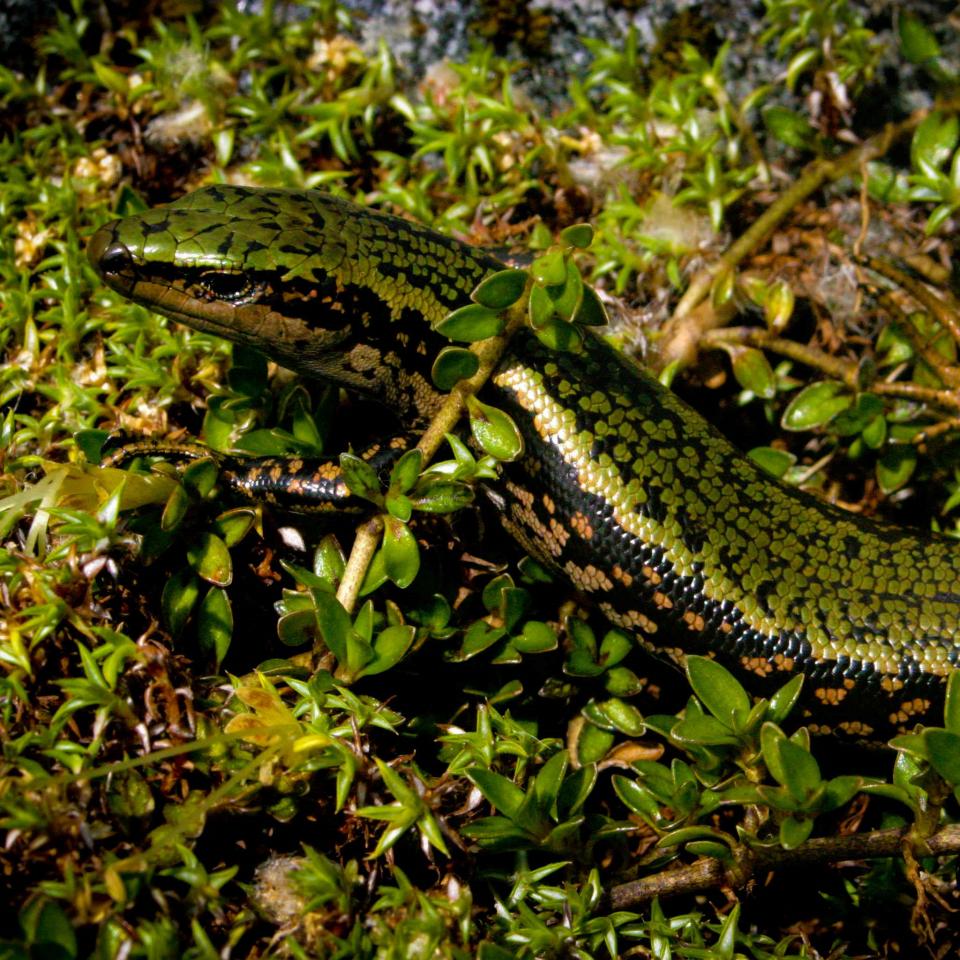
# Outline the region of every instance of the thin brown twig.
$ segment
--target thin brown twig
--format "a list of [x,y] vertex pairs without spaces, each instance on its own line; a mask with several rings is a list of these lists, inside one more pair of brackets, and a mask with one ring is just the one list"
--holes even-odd
[[352,612],[358,599],[361,587],[380,540],[380,535],[383,530],[383,519],[378,515],[367,519],[358,526],[353,545],[337,591],[337,599],[348,613]]
[[951,391],[926,387],[910,382],[893,381],[895,382],[875,382],[870,386],[870,390],[875,393],[899,397],[949,410],[960,410],[960,398]]
[[955,311],[950,305],[935,294],[922,282],[887,261],[878,258],[866,256],[861,258],[869,268],[890,280],[906,291],[911,297],[932,314],[939,323],[948,329],[954,340],[960,345],[960,328]]
[[[743,344],[765,349],[797,361],[841,382],[853,390],[862,389],[859,382],[860,366],[852,361],[831,355],[805,344],[779,337],[764,329],[751,327],[725,327],[720,329],[706,331],[701,338],[701,347],[718,349],[731,344]],[[951,411],[960,410],[960,397],[951,390],[941,390],[901,381],[874,381],[868,386],[871,392],[913,400]]]
[[912,443],[918,446],[927,443],[931,440],[948,432],[960,430],[960,418],[956,417],[952,417],[923,428],[912,439]]
[[847,836],[818,838],[810,840],[789,851],[779,847],[739,848],[735,853],[733,864],[710,858],[702,858],[688,866],[660,873],[613,887],[609,895],[610,907],[615,910],[634,908],[655,898],[698,893],[720,888],[741,889],[770,870],[794,868],[798,866],[874,859],[901,855],[905,845],[918,856],[944,856],[960,852],[960,825],[950,825],[924,840],[903,829],[881,830]]
[[858,370],[857,364],[839,357],[833,356],[808,345],[776,336],[763,328],[745,327],[726,327],[705,332],[701,340],[701,345],[705,348],[718,348],[728,344],[744,344],[765,348],[816,369],[831,377],[844,383],[853,389],[857,386]]

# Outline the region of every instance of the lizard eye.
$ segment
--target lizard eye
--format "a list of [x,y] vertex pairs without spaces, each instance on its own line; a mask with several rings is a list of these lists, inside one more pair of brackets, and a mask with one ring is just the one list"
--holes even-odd
[[199,284],[208,297],[233,303],[248,301],[254,299],[263,290],[263,284],[253,281],[250,277],[240,273],[233,273],[217,271],[207,271],[199,276]]
[[130,255],[126,248],[120,245],[115,245],[106,249],[99,258],[98,265],[103,274],[109,276],[121,274],[132,267],[132,261]]

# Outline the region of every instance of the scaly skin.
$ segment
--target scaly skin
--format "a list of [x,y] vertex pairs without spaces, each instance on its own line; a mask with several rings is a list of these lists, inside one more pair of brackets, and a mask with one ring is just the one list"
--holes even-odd
[[[690,651],[716,655],[759,692],[768,692],[798,670],[806,674],[806,716],[812,728],[873,740],[922,720],[938,722],[944,682],[960,655],[960,545],[943,537],[918,535],[845,512],[770,479],[691,409],[638,367],[590,334],[578,355],[552,353],[526,331],[517,335],[485,390],[485,399],[509,411],[524,434],[525,452],[491,496],[500,503],[504,525],[525,547],[593,598],[611,621],[633,632],[643,644],[680,662]],[[252,346],[291,369],[363,391],[391,406],[410,426],[421,425],[442,399],[430,383],[429,366],[444,342],[430,327],[464,302],[480,279],[501,266],[489,256],[418,226],[317,193],[214,186],[190,194],[169,206],[110,224],[92,237],[89,254],[106,282],[126,296],[189,325]],[[295,489],[307,489],[304,463],[289,470]]]

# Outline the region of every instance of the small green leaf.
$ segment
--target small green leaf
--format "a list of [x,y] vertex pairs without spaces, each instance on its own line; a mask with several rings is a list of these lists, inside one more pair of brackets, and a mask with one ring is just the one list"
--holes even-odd
[[558,808],[558,817],[565,818],[575,815],[580,811],[596,785],[598,772],[595,764],[587,764],[572,772],[565,779],[560,789],[557,800]]
[[95,56],[89,61],[97,78],[101,84],[113,93],[126,97],[130,89],[130,85],[128,76],[106,64]]
[[877,339],[877,352],[880,365],[884,367],[895,366],[908,361],[913,357],[914,351],[910,340],[897,325],[891,323],[884,327]]
[[786,71],[786,85],[788,90],[792,92],[800,76],[814,64],[820,57],[820,50],[816,47],[810,47],[800,51],[791,58]]
[[517,302],[523,294],[527,280],[527,271],[518,269],[506,269],[493,274],[482,281],[471,294],[471,299],[484,307],[498,311],[508,308]]
[[[821,784],[821,774],[816,760],[807,750],[786,738],[776,738],[770,742],[779,755],[779,763],[770,765],[771,774],[783,785],[796,800],[801,802],[809,798]],[[764,754],[765,760],[767,755],[765,750]]]
[[502,605],[505,592],[514,587],[514,582],[510,574],[502,574],[493,578],[484,586],[481,597],[483,603],[488,612],[500,611]]
[[193,461],[184,468],[182,477],[184,486],[189,490],[194,491],[199,497],[204,499],[210,496],[217,482],[219,470],[215,461],[211,458],[204,457]]
[[602,714],[614,728],[630,737],[638,737],[643,735],[646,729],[642,714],[636,707],[623,701],[618,694],[614,697],[597,705]]
[[737,729],[750,712],[750,699],[739,682],[727,669],[717,662],[700,656],[688,656],[686,660],[686,668],[691,687],[704,706],[718,719],[732,729]]
[[814,823],[813,818],[804,818],[800,819],[790,816],[781,822],[779,834],[780,844],[787,850],[794,849],[806,841],[811,834]]
[[585,284],[582,290],[582,299],[573,318],[573,322],[585,326],[604,326],[609,322],[605,307],[594,290],[589,286]]
[[875,161],[867,164],[868,184],[869,193],[872,198],[882,203],[905,202],[909,199],[910,186],[907,174],[894,168],[887,164]]
[[556,820],[558,815],[557,806],[557,800],[566,772],[568,764],[568,758],[565,750],[559,750],[546,762],[534,780],[533,791],[539,809]]
[[628,809],[651,822],[656,822],[660,820],[660,804],[651,792],[642,785],[621,775],[617,774],[612,778],[615,792],[621,801]]
[[189,567],[184,567],[174,573],[165,583],[161,598],[161,604],[164,620],[171,634],[176,638],[180,635],[199,597],[200,591],[200,580]]
[[405,588],[411,584],[419,571],[420,561],[419,551],[416,539],[406,524],[390,515],[385,515],[384,520],[383,549],[384,567],[387,577],[401,588]]
[[935,111],[925,118],[916,129],[911,144],[911,159],[914,166],[922,169],[923,163],[934,169],[941,167],[949,158],[960,140],[960,121],[955,115]]
[[634,696],[642,690],[643,682],[633,671],[626,667],[619,665],[608,669],[604,677],[604,684],[606,691],[615,697],[627,697]]
[[345,556],[336,537],[332,534],[328,534],[321,539],[316,549],[313,560],[313,572],[333,588],[339,583],[345,568]]
[[[735,746],[739,741],[737,736],[733,734],[728,726],[713,717],[702,714],[692,714],[685,717],[674,725],[670,731],[671,737],[682,743],[686,743],[703,746]],[[652,721],[647,717],[648,725]]]
[[936,207],[929,216],[925,225],[925,233],[929,236],[937,232],[953,215],[957,207],[952,203],[944,203]]
[[204,654],[213,660],[218,670],[229,648],[233,630],[233,614],[229,597],[225,590],[212,586],[201,603],[197,615],[197,632],[199,647]]
[[384,499],[384,505],[388,513],[393,517],[403,523],[407,523],[410,519],[412,515],[413,505],[411,499],[404,494],[389,492]]
[[213,141],[215,149],[215,157],[217,166],[225,168],[229,165],[234,149],[236,133],[236,127],[230,126],[215,131],[213,135]]
[[685,847],[686,853],[699,857],[708,857],[725,862],[732,862],[733,858],[732,852],[729,846],[715,841],[708,840],[690,841]]
[[711,288],[711,302],[714,308],[718,310],[733,299],[736,288],[736,272],[731,269],[725,269],[714,278]]
[[934,61],[940,56],[940,49],[933,32],[913,14],[905,10],[901,10],[899,14],[899,35],[901,48],[905,57],[910,63],[921,65]]
[[931,764],[937,772],[952,786],[956,787],[960,786],[960,734],[950,730],[931,728],[924,731],[923,738]]
[[745,273],[738,278],[738,283],[741,291],[754,305],[762,307],[769,291],[769,283],[759,276],[755,274]]
[[810,148],[815,140],[815,130],[804,116],[786,107],[780,106],[771,106],[764,110],[762,116],[764,124],[770,134],[786,146],[801,150]]
[[590,650],[580,646],[575,646],[568,654],[563,665],[563,672],[568,675],[587,678],[601,676],[605,670],[604,665],[597,662],[594,655]]
[[904,486],[909,480],[915,469],[917,462],[916,448],[911,445],[900,445],[888,446],[877,462],[876,473],[880,488],[886,494],[892,493]]
[[752,448],[746,455],[768,473],[778,479],[783,478],[786,473],[796,462],[796,456],[786,451],[766,446]]
[[436,818],[428,811],[421,815],[417,822],[418,829],[423,837],[436,849],[444,855],[449,857],[449,853],[439,824]]
[[795,305],[795,294],[789,284],[782,280],[777,280],[770,286],[764,304],[764,315],[769,329],[776,333],[784,332],[792,317]]
[[587,223],[578,223],[567,227],[560,232],[560,242],[565,245],[579,249],[587,249],[592,243],[594,234],[593,227]]
[[221,514],[216,518],[214,529],[228,547],[234,546],[241,541],[256,523],[257,513],[252,507],[237,507]]
[[352,631],[352,624],[349,616],[337,597],[324,591],[315,590],[311,592],[316,611],[316,624],[322,640],[328,649],[332,652],[339,662],[343,663],[347,661],[348,645]]
[[508,461],[516,460],[522,455],[524,447],[522,436],[512,419],[505,412],[481,402],[471,395],[467,400],[467,408],[469,413],[471,430],[474,438],[483,451],[499,460]]
[[[530,838],[527,832],[523,829],[504,817],[493,816],[480,818],[466,825],[461,831],[464,835],[473,840],[481,847],[485,849],[498,851],[522,849],[530,845]],[[512,958],[516,954],[509,954]]]
[[530,327],[536,331],[542,330],[555,314],[555,308],[553,300],[542,286],[536,285],[531,290],[528,305],[528,316]]
[[760,350],[751,347],[733,346],[728,349],[734,375],[740,386],[763,399],[772,399],[776,394],[776,378],[764,353]]
[[537,338],[549,348],[557,351],[575,353],[581,349],[583,342],[583,335],[578,328],[562,320],[556,318],[549,321],[540,329],[536,331]]
[[787,717],[795,705],[800,695],[805,677],[801,672],[793,677],[770,698],[768,715],[770,720],[775,724],[781,724]]
[[600,662],[606,666],[610,667],[620,662],[634,647],[634,641],[621,631],[613,629],[607,632],[600,645],[599,656]]
[[861,392],[854,405],[839,414],[832,423],[832,432],[839,436],[851,436],[859,433],[879,414],[883,412],[883,402],[878,395],[868,392]]
[[286,646],[302,646],[311,640],[315,634],[317,618],[314,610],[295,610],[280,617],[277,623],[277,631],[279,640]]
[[582,650],[589,654],[591,660],[596,660],[597,654],[597,646],[595,634],[589,624],[575,616],[567,616],[564,625],[569,635],[569,639],[575,650]]
[[947,682],[944,706],[944,727],[955,734],[960,735],[960,671],[952,671],[949,676]]
[[888,433],[888,424],[885,416],[877,414],[863,429],[862,434],[863,440],[867,447],[874,450],[880,449],[885,444]]
[[479,368],[479,357],[467,348],[447,346],[440,350],[434,362],[431,371],[431,377],[434,384],[441,391],[450,391],[461,380],[473,377]]
[[708,839],[720,843],[724,843],[725,835],[717,829],[703,825],[695,825],[671,830],[670,833],[661,838],[657,845],[660,848],[667,848],[684,845],[695,841]]
[[525,798],[524,792],[511,781],[501,775],[479,767],[474,767],[466,770],[466,775],[477,787],[489,803],[498,811],[506,817],[513,819],[519,812],[524,802]]
[[432,480],[417,487],[411,496],[411,502],[414,509],[426,513],[444,514],[454,512],[471,504],[474,499],[474,490],[466,484],[456,481]]
[[553,236],[550,230],[541,220],[535,224],[528,240],[528,247],[532,250],[544,250],[550,247],[553,243]]
[[581,765],[592,763],[597,763],[602,760],[613,746],[615,739],[615,735],[596,726],[586,721],[582,727],[576,742],[577,757]]
[[339,463],[345,483],[353,494],[378,504],[382,500],[379,480],[376,471],[370,464],[353,454],[349,453],[342,453],[339,459]]
[[506,635],[506,631],[502,628],[491,628],[485,621],[477,621],[470,626],[465,633],[463,641],[459,650],[449,655],[449,659],[455,662],[462,662],[468,660],[491,647]]
[[582,300],[584,286],[582,278],[576,265],[571,259],[566,265],[566,278],[562,285],[558,285],[547,289],[548,296],[553,300],[556,313],[565,321],[570,322],[578,311]]
[[821,809],[825,811],[833,810],[846,805],[862,789],[864,782],[862,777],[854,775],[842,775],[833,778],[826,782],[825,789],[821,803]]
[[221,538],[209,532],[203,532],[193,543],[188,546],[186,554],[188,563],[200,577],[215,586],[224,587],[229,586],[232,581],[232,565],[229,550]]
[[553,250],[534,260],[529,270],[537,282],[544,286],[556,286],[564,283],[567,276],[567,269],[563,251]]
[[405,452],[392,468],[389,483],[390,488],[405,493],[411,490],[419,477],[423,460],[422,452],[417,447]]
[[547,624],[540,621],[528,621],[524,626],[520,635],[513,638],[514,645],[519,652],[526,654],[534,654],[546,652],[556,649],[558,645],[558,638],[554,630]]
[[383,673],[397,664],[403,657],[409,649],[416,635],[416,629],[409,625],[397,625],[387,627],[378,634],[373,644],[373,659],[362,668],[361,675],[368,676]]
[[781,425],[785,430],[794,431],[808,430],[827,423],[838,414],[849,407],[853,401],[852,395],[844,384],[834,381],[820,381],[807,386],[791,400],[781,419]]
[[186,515],[190,505],[190,497],[186,490],[181,484],[177,484],[171,491],[166,501],[160,520],[160,529],[165,532],[171,532],[176,530]]
[[[98,464],[102,458],[101,450],[110,436],[109,430],[91,429],[78,430],[74,435],[74,441],[88,463]],[[9,444],[0,438],[0,445],[5,447]]]
[[498,335],[505,328],[506,320],[500,313],[479,304],[469,304],[454,311],[437,324],[436,329],[438,333],[452,340],[470,343]]

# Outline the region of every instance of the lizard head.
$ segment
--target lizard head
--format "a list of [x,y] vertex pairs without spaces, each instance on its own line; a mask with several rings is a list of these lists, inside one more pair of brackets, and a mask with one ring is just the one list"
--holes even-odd
[[495,260],[405,220],[359,207],[330,195],[316,192],[215,185],[193,192],[167,206],[108,223],[91,237],[87,253],[104,282],[124,296],[184,324],[252,347],[296,372],[320,377],[391,401],[396,378],[429,365],[443,341],[430,328],[452,310],[468,301],[470,292],[483,276],[500,266]]

